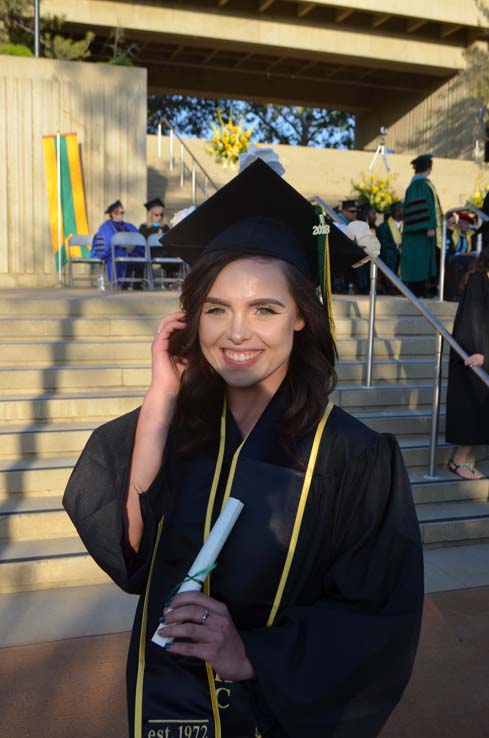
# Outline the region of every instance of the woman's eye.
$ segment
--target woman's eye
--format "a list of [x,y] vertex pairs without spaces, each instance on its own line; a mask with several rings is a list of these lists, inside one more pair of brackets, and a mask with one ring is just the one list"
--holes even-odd
[[220,307],[212,307],[207,310],[206,309],[206,314],[211,315],[216,315],[223,314],[224,312],[224,308]]
[[272,308],[273,307],[267,306],[261,306],[257,307],[257,313],[260,315],[266,315],[277,314],[277,311]]

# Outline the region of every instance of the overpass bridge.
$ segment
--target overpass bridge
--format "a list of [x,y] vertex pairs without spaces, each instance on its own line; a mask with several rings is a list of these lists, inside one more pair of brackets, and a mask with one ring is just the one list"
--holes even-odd
[[[388,145],[407,154],[421,145],[434,149],[439,156],[471,157],[474,137],[478,136],[476,111],[467,102],[467,94],[456,73],[465,67],[464,51],[475,43],[485,43],[488,25],[475,0],[409,0],[335,0],[176,0],[172,2],[109,0],[42,0],[42,13],[62,15],[71,33],[95,31],[94,58],[100,57],[110,31],[117,26],[125,28],[127,40],[140,46],[139,64],[148,68],[148,91],[320,106],[351,111],[357,115],[357,148],[372,146],[381,124],[392,128]],[[437,134],[428,133],[436,122]]]

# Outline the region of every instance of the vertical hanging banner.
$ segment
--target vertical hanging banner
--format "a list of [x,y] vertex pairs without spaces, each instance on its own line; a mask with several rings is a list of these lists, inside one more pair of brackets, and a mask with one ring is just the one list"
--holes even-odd
[[[74,234],[89,234],[82,172],[77,133],[59,134],[43,136],[43,145],[46,173],[48,202],[50,225],[56,266],[60,282],[62,269],[67,260],[69,238]],[[71,256],[82,257],[91,256],[89,247],[72,246],[70,250]]]

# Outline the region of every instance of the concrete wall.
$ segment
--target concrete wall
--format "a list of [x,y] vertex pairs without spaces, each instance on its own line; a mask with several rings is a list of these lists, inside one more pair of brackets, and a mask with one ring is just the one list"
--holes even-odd
[[144,202],[146,191],[146,70],[106,65],[1,56],[0,77],[0,286],[55,284],[56,279],[49,227],[42,136],[62,132],[77,132],[81,149],[90,231],[95,230],[103,219],[103,211],[108,203],[119,197],[123,200],[129,215]]
[[[352,180],[359,180],[361,172],[367,172],[374,152],[356,151],[347,151],[278,145],[273,147],[286,169],[285,178],[308,198],[319,194],[333,205],[352,193]],[[434,163],[432,179],[436,186],[444,209],[464,204],[473,192],[476,181],[480,175],[489,181],[489,171],[480,170],[472,161],[441,158],[436,157]],[[148,172],[152,174],[152,195],[163,194],[169,212],[174,211],[173,200],[178,201],[178,208],[190,203],[183,202],[178,184],[178,160],[173,175],[169,177],[168,168],[169,141],[164,136],[162,144],[162,157],[158,159],[156,136],[148,136]],[[185,139],[186,143],[217,185],[221,186],[236,174],[237,170],[225,169],[214,161],[205,151],[205,142],[197,139]],[[392,174],[398,174],[395,184],[397,194],[402,198],[413,172],[410,162],[412,155],[396,155],[388,156]],[[383,166],[378,159],[373,173],[385,173]],[[190,199],[189,177],[186,178],[187,198]],[[179,153],[177,145],[174,152]]]
[[478,105],[470,96],[462,75],[457,75],[429,95],[422,93],[417,101],[398,95],[386,96],[384,104],[378,107],[374,112],[357,116],[357,143],[362,147],[370,148],[377,145],[379,129],[381,125],[388,127],[387,146],[397,153],[415,154],[429,151],[438,156],[452,158],[473,159],[476,139],[483,137],[478,116]]

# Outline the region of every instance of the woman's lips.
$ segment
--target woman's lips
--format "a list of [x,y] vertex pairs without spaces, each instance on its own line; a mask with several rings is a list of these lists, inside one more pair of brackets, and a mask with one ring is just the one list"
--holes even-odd
[[226,363],[227,364],[234,367],[247,367],[255,363],[259,358],[262,353],[262,350],[249,350],[221,349],[221,352]]

